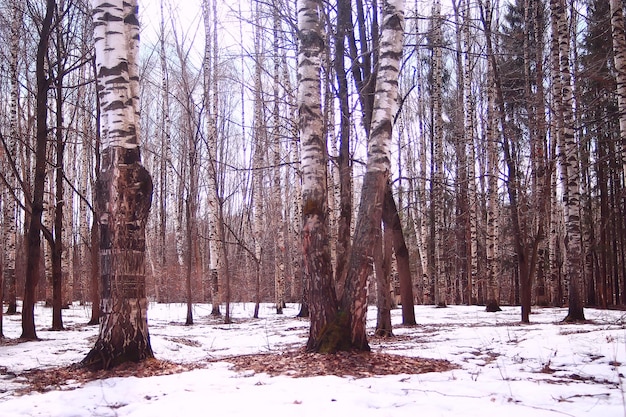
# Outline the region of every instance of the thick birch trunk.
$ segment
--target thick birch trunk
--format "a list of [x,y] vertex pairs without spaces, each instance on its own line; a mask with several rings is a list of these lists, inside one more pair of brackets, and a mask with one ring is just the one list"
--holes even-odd
[[321,33],[320,15],[322,11],[321,2],[314,0],[298,0],[297,5],[298,14],[299,42],[298,71],[299,76],[298,97],[300,140],[302,149],[302,180],[303,218],[302,241],[304,257],[304,279],[308,289],[307,293],[310,317],[310,328],[307,349],[313,351],[323,351],[327,348],[322,345],[324,333],[328,334],[331,321],[336,317],[337,308],[334,290],[328,237],[327,176],[327,153],[323,132],[323,119],[321,111],[321,93],[320,70],[322,53],[325,46]]
[[127,361],[139,361],[153,357],[148,330],[147,315],[147,301],[145,291],[145,228],[152,197],[152,181],[150,175],[141,164],[139,144],[139,73],[138,68],[139,32],[138,9],[136,1],[108,0],[95,0],[94,5],[94,34],[96,49],[96,61],[102,121],[102,171],[97,187],[97,209],[100,216],[100,246],[102,293],[101,304],[102,314],[98,338],[93,348],[82,361],[82,365],[94,368],[108,368]]

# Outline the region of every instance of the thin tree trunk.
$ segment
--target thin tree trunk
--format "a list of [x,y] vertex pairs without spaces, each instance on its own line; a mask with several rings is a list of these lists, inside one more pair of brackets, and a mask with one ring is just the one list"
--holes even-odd
[[[18,106],[20,82],[18,78],[18,63],[20,34],[22,25],[22,13],[20,4],[13,3],[11,13],[11,28],[10,57],[9,66],[11,89],[8,148],[6,150],[14,161],[16,160],[16,141],[19,135],[18,125],[19,121],[18,114],[19,110]],[[17,314],[17,285],[15,272],[16,266],[17,235],[16,220],[16,202],[12,195],[5,199],[3,207],[4,245],[4,280],[8,288],[8,303],[7,314]],[[15,185],[15,176],[9,173],[8,177],[10,186]],[[4,308],[0,304],[0,309]]]
[[168,271],[166,239],[167,231],[167,211],[169,176],[169,167],[171,163],[170,138],[169,95],[169,86],[168,73],[165,44],[165,21],[163,7],[163,0],[160,0],[160,52],[161,82],[161,125],[159,171],[159,247],[161,251],[158,262],[160,269],[157,281],[161,283],[157,301],[169,301],[170,293],[166,287],[165,279]]
[[[94,325],[99,324],[101,313],[101,278],[100,251],[100,222],[99,224],[100,214],[97,205],[93,206],[93,216],[90,234],[90,241],[89,252],[92,266],[90,276],[90,285],[91,317],[88,325]],[[97,193],[94,186],[100,182],[101,162],[101,112],[100,97],[96,93],[96,110],[95,125],[94,162],[95,181],[92,187],[92,198],[95,202],[97,198]],[[93,68],[93,73],[97,74],[95,57],[92,62]],[[97,91],[99,84],[97,76],[95,82]]]
[[186,235],[187,237],[186,275],[185,279],[187,308],[185,325],[189,326],[193,324],[193,301],[192,278],[193,265],[194,249],[195,245],[194,240],[194,214],[191,212],[195,209],[191,207],[193,203],[189,201],[193,198],[190,191],[185,202],[186,214],[186,222],[187,226]]
[[274,53],[273,62],[274,66],[273,71],[273,111],[272,118],[273,122],[272,131],[272,145],[271,147],[273,159],[273,176],[272,180],[275,218],[277,227],[274,244],[275,289],[275,306],[277,314],[283,314],[283,309],[285,306],[285,257],[286,253],[284,227],[283,188],[281,182],[281,156],[282,148],[281,143],[280,112],[280,99],[279,95],[280,77],[280,42],[279,33],[282,29],[281,26],[278,3],[274,0],[273,27],[273,45]]
[[64,250],[63,239],[64,187],[65,176],[64,169],[64,164],[65,142],[63,136],[63,93],[63,75],[64,69],[61,64],[63,60],[60,49],[63,41],[61,38],[60,31],[57,30],[57,57],[58,61],[57,68],[56,91],[56,124],[55,139],[56,145],[55,192],[56,203],[54,211],[54,234],[49,241],[52,261],[52,308],[53,312],[52,323],[52,330],[63,330],[62,311],[63,302],[62,297],[63,276],[62,259]]
[[497,93],[496,89],[497,75],[497,69],[493,55],[493,49],[491,45],[491,1],[487,0],[484,7],[484,11],[482,15],[488,49],[487,53],[488,59],[488,112],[487,129],[488,169],[489,173],[487,211],[487,260],[488,266],[486,310],[490,312],[500,311],[497,281],[497,253],[499,208],[498,201],[499,160],[497,150],[496,128],[497,112],[495,103]]
[[263,223],[264,213],[263,194],[262,190],[263,178],[263,172],[262,168],[263,160],[263,151],[265,144],[263,130],[262,109],[263,105],[262,100],[262,85],[261,81],[262,65],[261,41],[260,10],[260,3],[255,1],[255,9],[254,18],[257,23],[255,26],[254,49],[256,58],[254,76],[254,112],[253,129],[254,133],[253,154],[253,202],[254,206],[253,215],[253,228],[255,251],[256,274],[255,275],[255,308],[254,317],[258,319],[258,313],[260,301],[260,282],[264,267],[263,258],[263,233],[264,227]]
[[433,160],[434,168],[432,182],[431,206],[433,211],[434,227],[434,232],[431,243],[434,247],[434,266],[433,270],[436,282],[435,301],[438,307],[447,307],[447,283],[446,268],[444,256],[445,249],[444,226],[444,165],[442,103],[442,93],[443,73],[442,50],[441,18],[440,13],[441,7],[440,0],[434,0],[433,5],[433,13],[432,28],[433,32],[432,47],[433,52],[432,61],[433,88],[432,95],[433,151]]
[[391,230],[385,227],[381,236],[378,237],[374,250],[374,266],[376,278],[377,298],[377,321],[375,334],[380,337],[393,337],[391,318],[391,307],[392,309],[390,271],[391,273],[392,243],[393,239]]
[[353,207],[352,202],[353,197],[352,186],[352,168],[350,150],[350,111],[348,97],[348,83],[345,65],[345,50],[346,32],[351,29],[351,0],[337,0],[337,26],[335,34],[335,47],[334,66],[338,87],[337,94],[339,102],[339,154],[337,162],[339,173],[340,198],[339,217],[337,227],[336,271],[337,294],[340,298],[345,284],[347,270],[346,266],[350,249],[350,239]]
[[47,105],[47,95],[51,81],[47,76],[46,67],[46,60],[56,2],[52,0],[46,0],[46,13],[42,23],[37,51],[36,64],[37,87],[36,100],[36,122],[37,126],[35,156],[35,176],[33,186],[30,223],[27,234],[27,260],[24,297],[22,315],[22,333],[21,338],[29,340],[37,339],[34,320],[34,305],[36,301],[36,289],[39,278],[41,253],[41,223],[44,204],[44,191],[46,171],[47,136],[48,132],[47,121],[48,110]]

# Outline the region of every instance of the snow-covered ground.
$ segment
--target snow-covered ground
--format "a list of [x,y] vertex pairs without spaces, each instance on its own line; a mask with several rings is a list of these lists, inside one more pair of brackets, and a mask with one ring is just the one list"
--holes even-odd
[[[394,334],[399,337],[390,340],[372,339],[372,351],[415,357],[449,360],[459,368],[445,372],[380,376],[365,378],[329,376],[297,378],[234,370],[231,364],[214,360],[243,354],[292,352],[306,344],[308,321],[295,318],[297,305],[289,305],[282,316],[275,315],[270,305],[262,305],[259,320],[252,320],[252,305],[235,304],[232,313],[235,323],[227,326],[210,317],[210,305],[194,306],[195,326],[183,326],[186,310],[184,305],[150,304],[149,315],[152,348],[158,358],[180,363],[206,363],[202,368],[177,374],[147,377],[115,377],[83,383],[70,381],[47,392],[17,393],[26,380],[19,374],[30,369],[62,367],[80,361],[90,349],[97,333],[97,327],[83,325],[89,320],[90,308],[76,305],[64,312],[64,322],[69,331],[53,332],[46,330],[51,322],[51,311],[39,305],[36,310],[38,336],[43,340],[34,342],[0,344],[0,416],[131,416],[138,417],[214,415],[229,416],[410,416],[534,416],[626,416],[626,395],[624,391],[626,364],[626,312],[585,309],[589,324],[560,324],[567,310],[549,308],[535,309],[530,325],[519,325],[519,308],[509,307],[498,313],[486,313],[481,306],[454,306],[444,309],[416,306],[417,327],[401,327],[400,310],[393,310]],[[20,316],[4,316],[4,333],[7,338],[17,338],[20,333]],[[368,314],[370,328],[375,325],[375,311],[372,307]]]

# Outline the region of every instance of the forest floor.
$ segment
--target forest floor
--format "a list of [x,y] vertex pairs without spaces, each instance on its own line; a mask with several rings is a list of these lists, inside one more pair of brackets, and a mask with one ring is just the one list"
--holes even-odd
[[373,338],[376,310],[370,307],[368,318],[372,354],[315,355],[302,351],[308,335],[308,320],[295,318],[299,307],[291,304],[278,316],[270,305],[261,305],[260,319],[252,319],[253,304],[233,304],[233,323],[226,325],[222,319],[210,317],[210,305],[194,305],[194,326],[185,326],[186,305],[151,303],[149,311],[150,340],[157,359],[96,373],[71,366],[84,358],[96,339],[97,326],[88,326],[90,307],[75,305],[63,312],[66,331],[50,332],[51,310],[38,304],[36,310],[38,342],[19,342],[20,316],[4,316],[4,340],[0,341],[0,413],[3,417],[32,416],[168,416],[220,414],[230,416],[313,415],[406,416],[528,416],[626,416],[625,370],[626,366],[626,312],[586,309],[587,323],[563,324],[566,309],[536,308],[528,325],[521,325],[519,307],[504,307],[502,312],[487,313],[479,306],[451,306],[442,310],[431,306],[416,306],[417,327],[402,326],[400,309],[392,312],[394,338]]

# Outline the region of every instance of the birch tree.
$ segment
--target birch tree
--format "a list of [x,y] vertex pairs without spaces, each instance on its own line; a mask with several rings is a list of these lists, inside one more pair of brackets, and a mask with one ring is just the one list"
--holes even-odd
[[299,31],[298,76],[299,81],[298,88],[299,131],[301,140],[303,225],[302,234],[304,279],[308,289],[307,294],[310,318],[310,328],[307,349],[313,351],[325,350],[321,345],[323,333],[337,314],[337,305],[334,291],[328,235],[327,159],[327,150],[323,138],[323,120],[321,110],[321,92],[320,69],[322,55],[325,45],[321,32],[320,15],[322,8],[320,0],[297,0],[297,23]]
[[382,4],[383,19],[381,27],[380,52],[380,62],[377,74],[372,116],[368,141],[368,156],[351,254],[349,259],[346,285],[340,303],[338,312],[332,318],[332,322],[310,348],[323,352],[334,352],[340,350],[370,350],[366,334],[365,320],[367,309],[367,280],[372,271],[372,261],[381,236],[382,207],[390,171],[391,157],[390,153],[394,116],[398,106],[398,74],[403,45],[404,2],[400,0],[386,1]]
[[[10,86],[9,121],[9,136],[7,142],[7,146],[5,150],[14,161],[16,160],[16,144],[19,133],[18,125],[19,121],[18,113],[19,89],[18,69],[19,59],[19,42],[23,17],[20,5],[13,3],[11,7],[11,31],[9,73]],[[17,311],[16,294],[17,296],[15,271],[16,263],[16,244],[17,240],[16,215],[17,205],[12,190],[5,190],[6,194],[3,207],[4,260],[3,276],[8,288],[8,305],[7,314],[15,314]],[[13,189],[16,185],[15,176],[9,173],[8,178],[8,186]],[[8,166],[4,172],[11,172]]]
[[435,277],[435,302],[438,307],[447,307],[447,281],[444,254],[445,250],[444,227],[444,165],[442,104],[443,70],[441,20],[441,7],[440,0],[433,1],[432,32],[432,76],[433,80],[432,91],[432,138],[434,151],[433,156],[433,169],[431,183],[431,207],[433,211],[434,225],[434,231],[431,242],[434,247],[434,264],[430,267],[434,270],[430,275]]
[[277,229],[274,247],[275,269],[275,306],[277,314],[282,314],[285,306],[285,247],[283,195],[283,191],[280,168],[281,164],[281,153],[282,149],[281,142],[280,113],[280,55],[281,51],[280,38],[279,34],[282,30],[278,8],[278,4],[274,0],[273,27],[273,100],[272,123],[272,144],[271,148],[273,169],[272,170],[273,204],[277,221]]
[[626,32],[622,4],[622,0],[609,0],[611,17],[612,39],[614,56],[613,56],[616,74],[616,87],[618,107],[620,136],[622,145],[621,154],[622,152],[622,167],[623,173],[626,178]]
[[559,73],[561,85],[560,98],[560,117],[562,118],[561,151],[564,155],[561,159],[563,165],[565,177],[564,192],[564,203],[566,236],[565,241],[566,255],[565,286],[568,292],[568,314],[564,321],[575,321],[584,320],[583,303],[581,293],[583,285],[583,278],[582,249],[580,219],[580,178],[578,148],[574,127],[572,82],[570,69],[569,44],[570,40],[567,20],[566,5],[564,0],[550,0],[551,17],[557,24],[557,34],[552,33],[558,37],[559,57]]
[[[224,319],[226,323],[230,323],[229,292],[229,271],[225,247],[223,209],[218,186],[218,164],[217,153],[218,137],[217,120],[218,114],[217,47],[216,21],[217,17],[215,0],[210,5],[208,0],[203,1],[203,13],[207,46],[205,50],[204,68],[206,115],[209,128],[207,143],[207,149],[209,161],[208,173],[209,187],[208,194],[209,216],[209,240],[211,263],[210,269],[213,283],[212,292],[212,314],[219,315],[220,293],[218,283],[222,283],[224,287],[223,292],[226,303],[226,309]],[[213,21],[211,20],[211,9]]]
[[147,322],[147,300],[145,292],[145,228],[152,197],[152,181],[150,175],[141,163],[139,121],[139,76],[138,67],[139,33],[138,7],[136,0],[93,0],[94,35],[96,51],[96,62],[102,122],[102,172],[97,186],[98,192],[97,204],[100,217],[100,246],[102,293],[101,304],[102,315],[98,337],[93,348],[82,361],[82,365],[93,368],[109,368],[128,361],[139,361],[153,357]]
[[261,273],[263,269],[263,219],[265,215],[263,201],[263,194],[262,190],[263,178],[263,170],[262,170],[265,142],[263,124],[262,118],[263,114],[262,91],[262,84],[261,80],[263,56],[261,51],[262,47],[261,43],[262,41],[260,21],[260,6],[259,2],[255,2],[255,9],[254,18],[256,23],[254,27],[255,34],[253,43],[254,43],[255,62],[254,69],[254,86],[253,147],[253,160],[252,164],[253,172],[253,215],[254,219],[253,224],[255,269],[255,307],[253,317],[258,318],[260,299],[260,285]]
[[[487,101],[488,99],[487,143],[489,180],[488,181],[487,226],[487,261],[489,266],[487,288],[487,311],[494,312],[500,310],[497,277],[497,250],[500,213],[498,201],[498,190],[499,168],[497,128],[498,123],[503,130],[507,129],[504,113],[504,106],[500,84],[499,70],[494,53],[491,34],[492,16],[492,2],[488,0],[483,3],[479,3],[481,10],[481,18],[484,28],[487,48],[488,70],[487,80],[488,86]],[[517,223],[517,208],[512,207],[511,210],[514,227]],[[520,253],[521,243],[518,238],[517,252]],[[517,188],[508,188],[513,191],[514,198]],[[503,136],[509,133],[504,131]],[[510,177],[516,177],[510,173]]]

